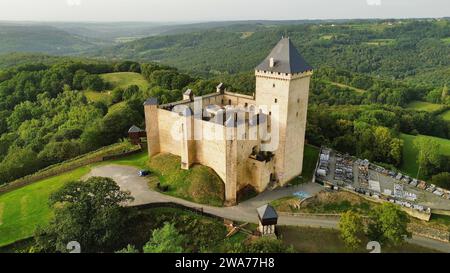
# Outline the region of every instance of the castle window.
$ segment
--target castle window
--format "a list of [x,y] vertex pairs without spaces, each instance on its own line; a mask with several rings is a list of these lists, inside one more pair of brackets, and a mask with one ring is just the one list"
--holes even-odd
[[228,100],[228,105],[231,105],[231,99]]
[[297,103],[300,103],[300,99],[297,99]]
[[273,83],[273,88],[275,88],[275,83]]
[[248,103],[245,103],[244,106],[247,107],[248,107]]
[[270,117],[271,115],[271,110],[269,113]]
[[299,115],[298,111],[296,114],[297,118]]
[[224,100],[222,98],[221,100],[221,104],[223,105],[224,104]]
[[275,98],[274,102],[277,103],[277,98]]

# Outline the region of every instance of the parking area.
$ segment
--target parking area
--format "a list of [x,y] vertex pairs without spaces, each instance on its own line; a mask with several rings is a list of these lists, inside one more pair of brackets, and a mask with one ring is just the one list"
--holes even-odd
[[383,199],[401,206],[417,210],[421,212],[430,213],[432,209],[450,210],[450,191],[446,190],[416,179],[411,178],[406,175],[378,166],[368,161],[345,155],[328,148],[322,147],[321,150],[315,176],[316,181],[334,189],[345,188],[375,199]]

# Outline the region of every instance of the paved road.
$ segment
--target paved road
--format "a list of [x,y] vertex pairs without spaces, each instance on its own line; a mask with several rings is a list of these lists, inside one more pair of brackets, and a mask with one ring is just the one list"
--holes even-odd
[[[171,202],[195,208],[202,208],[206,212],[237,221],[258,223],[256,208],[279,198],[292,195],[294,192],[303,191],[313,195],[317,193],[323,189],[320,185],[312,183],[266,191],[251,199],[232,207],[216,207],[198,204],[150,190],[147,184],[147,178],[137,176],[138,169],[129,166],[117,165],[105,165],[94,168],[84,179],[93,176],[109,177],[115,180],[122,189],[130,192],[135,199],[132,205],[136,205],[160,202]],[[338,228],[338,223],[336,219],[328,219],[309,217],[287,216],[280,216],[278,222],[280,225],[303,226],[330,228]],[[450,244],[416,236],[412,237],[409,242],[441,251],[450,253]]]

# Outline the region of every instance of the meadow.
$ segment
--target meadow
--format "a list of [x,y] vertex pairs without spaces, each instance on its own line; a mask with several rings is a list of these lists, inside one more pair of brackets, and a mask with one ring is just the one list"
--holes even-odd
[[449,121],[450,121],[450,110],[449,110],[445,112],[440,115],[444,120]]
[[441,108],[443,106],[440,104],[438,104],[421,101],[414,101],[410,103],[409,103],[406,108],[411,109],[413,109],[419,111],[423,111],[432,112]]
[[115,73],[110,73],[102,74],[101,77],[103,80],[109,83],[113,86],[113,88],[119,87],[120,88],[126,88],[131,85],[137,85],[140,89],[145,90],[149,87],[149,84],[141,74],[133,72],[117,72]]
[[84,90],[83,93],[89,101],[96,102],[102,102],[108,106],[112,104],[112,100],[111,91],[113,89],[118,87],[124,89],[132,85],[136,85],[142,90],[148,90],[149,84],[141,74],[133,72],[116,72],[114,73],[109,73],[101,74],[100,77],[106,82],[110,84],[110,90],[104,90],[100,92],[96,91],[88,90]]
[[46,179],[4,194],[0,195],[0,247],[28,237],[32,236],[37,226],[46,226],[52,216],[52,210],[48,203],[48,199],[51,193],[56,191],[68,182],[80,179],[81,177],[89,172],[90,168],[86,166],[63,174]]

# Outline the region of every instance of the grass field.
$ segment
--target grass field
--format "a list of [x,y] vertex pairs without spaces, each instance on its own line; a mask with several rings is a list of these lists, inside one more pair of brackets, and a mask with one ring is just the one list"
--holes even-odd
[[89,101],[94,102],[102,102],[106,104],[106,105],[110,105],[112,103],[112,99],[110,93],[107,92],[109,91],[100,92],[88,90],[84,91],[83,92],[83,93]]
[[62,187],[65,183],[78,179],[89,172],[89,167],[83,167],[61,175],[46,179],[2,195],[0,195],[0,246],[4,245],[32,236],[37,226],[45,226],[48,222],[52,215],[52,211],[48,204],[48,199],[51,193]]
[[362,89],[357,88],[347,85],[341,83],[333,82],[329,81],[329,83],[338,87],[343,88],[347,88],[354,91],[358,93],[363,93],[367,91]]
[[[180,158],[170,154],[159,154],[152,158],[149,164],[148,153],[145,151],[121,159],[106,161],[90,165],[88,167],[111,164],[115,164],[133,166],[139,169],[150,169],[157,175],[162,185],[169,185],[169,191],[165,193],[171,195],[178,197],[200,203],[209,204],[217,206],[222,206],[224,191],[224,186],[222,181],[213,170],[205,166],[199,165],[195,165],[189,170],[182,170],[180,167]],[[152,187],[156,187],[156,179],[152,179],[154,183],[150,183]]]
[[111,84],[114,88],[116,87],[125,88],[131,85],[135,85],[139,86],[140,89],[146,90],[149,86],[149,84],[141,74],[132,72],[118,72],[114,73],[101,74],[102,79]]
[[450,121],[450,110],[449,110],[445,112],[440,115],[444,120],[449,121]]
[[[110,84],[112,89],[117,88],[115,87],[126,88],[132,85],[137,85],[140,89],[145,90],[149,87],[149,84],[141,74],[132,72],[117,72],[115,73],[110,73],[102,74],[101,77],[102,79]],[[82,91],[86,97],[89,101],[98,102],[98,101],[103,102],[107,105],[111,105],[112,101],[111,95],[109,92],[112,90],[105,90],[101,92],[94,91],[88,90]]]
[[[32,184],[4,194],[0,195],[0,247],[28,237],[32,236],[37,226],[45,226],[49,221],[52,215],[52,211],[48,204],[48,199],[51,193],[57,190],[68,182],[77,180],[88,173],[92,167],[111,163],[132,166],[142,169],[149,168],[148,163],[148,156],[146,152],[143,152],[120,159],[102,162],[82,167],[66,173],[36,182]],[[158,174],[158,177],[163,185],[169,185],[168,194],[200,203],[209,204],[219,206],[223,205],[224,193],[224,185],[218,176],[210,169],[204,166],[197,165],[187,171],[180,169],[179,157],[168,155],[159,155],[151,160],[150,169]],[[154,182],[152,186],[156,188],[156,179],[153,179]]]
[[304,153],[303,166],[302,176],[305,181],[311,181],[314,173],[319,154],[319,148],[307,144],[304,149]]
[[[281,239],[288,245],[292,245],[297,252],[306,253],[350,253],[352,252],[367,253],[370,251],[365,249],[365,245],[369,240],[366,238],[362,238],[363,244],[355,251],[348,249],[341,238],[338,230],[322,228],[280,226],[278,229],[281,235]],[[392,252],[395,253],[423,253],[436,252],[436,251],[416,245],[407,243],[401,244],[403,245],[391,247],[381,245],[381,252],[386,253]]]
[[448,38],[441,39],[444,43],[449,44],[450,44],[450,37],[446,37]]
[[[224,196],[224,185],[222,181],[213,170],[205,166],[199,165],[195,165],[188,170],[182,170],[180,166],[180,157],[169,154],[158,154],[150,159],[149,167],[152,172],[156,173],[159,179],[151,179],[149,183],[150,187],[156,190],[158,190],[156,185],[159,181],[162,186],[168,186],[168,190],[164,193],[198,203],[219,206],[223,206]],[[139,158],[135,160],[139,162]]]
[[433,139],[438,141],[441,144],[440,151],[443,155],[450,155],[450,140],[428,136],[421,135],[417,136],[402,134],[400,136],[404,142],[403,153],[403,162],[401,168],[401,170],[409,175],[414,177],[417,175],[418,167],[417,158],[418,152],[414,145],[414,139],[419,138]]
[[410,103],[409,103],[406,108],[420,111],[424,111],[431,112],[439,109],[443,106],[440,104],[436,104],[427,102],[419,101],[414,101]]
[[[46,179],[18,189],[11,192],[0,195],[0,246],[2,246],[32,236],[37,226],[45,226],[49,221],[52,215],[52,211],[48,204],[48,199],[51,193],[57,190],[68,182],[79,179],[90,171],[91,167],[96,165],[91,165],[76,169],[76,170]],[[148,159],[147,154],[144,152],[121,159],[99,163],[100,164],[108,164],[113,163],[134,166],[140,168],[145,168]]]
[[142,169],[148,168],[148,155],[146,151],[139,153],[119,159],[113,160],[100,163],[102,165],[110,164],[112,163],[116,164],[121,165],[133,166],[137,168]]

